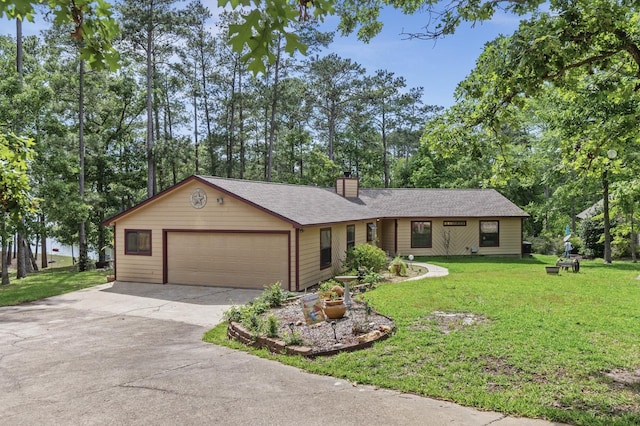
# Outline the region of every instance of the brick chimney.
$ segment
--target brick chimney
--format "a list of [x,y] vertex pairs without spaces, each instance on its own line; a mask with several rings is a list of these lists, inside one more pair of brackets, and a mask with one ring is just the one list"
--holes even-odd
[[337,179],[336,182],[336,193],[341,196],[347,198],[359,198],[359,181],[357,177],[351,177],[351,172],[345,171],[344,176]]

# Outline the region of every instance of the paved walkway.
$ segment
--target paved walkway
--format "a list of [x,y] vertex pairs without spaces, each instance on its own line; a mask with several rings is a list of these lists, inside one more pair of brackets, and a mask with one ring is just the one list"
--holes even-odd
[[352,384],[343,380],[310,374],[272,361],[202,342],[203,333],[220,320],[222,312],[233,303],[245,303],[260,292],[248,290],[116,282],[19,306],[0,308],[0,424],[13,425],[51,424],[62,425],[202,425],[366,425],[448,425],[539,426],[552,424],[544,421],[515,418],[494,412],[485,412],[442,401]]
[[417,262],[412,262],[412,265],[416,265],[427,268],[428,272],[425,274],[420,276],[414,277],[407,279],[407,281],[419,280],[425,278],[441,277],[449,274],[448,269],[440,266],[425,263]]

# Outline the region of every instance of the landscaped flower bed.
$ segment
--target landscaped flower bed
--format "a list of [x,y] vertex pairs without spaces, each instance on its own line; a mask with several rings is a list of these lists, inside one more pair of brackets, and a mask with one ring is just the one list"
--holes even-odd
[[[257,335],[239,323],[233,321],[228,324],[227,336],[245,344],[260,347],[267,347],[271,352],[298,354],[310,357],[330,355],[343,351],[351,351],[365,348],[371,346],[374,342],[388,337],[395,327],[392,320],[374,312],[367,313],[366,305],[358,301],[354,301],[352,307],[343,318],[334,321],[335,331],[331,321],[323,321],[310,325],[306,324],[299,299],[295,299],[278,308],[271,309],[267,314],[277,317],[278,329],[277,337],[270,338],[263,334]],[[292,335],[296,335],[302,343],[287,345],[286,340]]]

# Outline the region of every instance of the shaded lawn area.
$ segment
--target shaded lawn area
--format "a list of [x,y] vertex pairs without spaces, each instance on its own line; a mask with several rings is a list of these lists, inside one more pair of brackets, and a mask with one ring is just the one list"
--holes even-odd
[[[30,274],[25,278],[18,280],[15,277],[15,273],[10,274],[10,284],[7,286],[0,286],[0,306],[7,306],[20,304],[78,290],[100,284],[106,283],[106,276],[110,272],[100,271],[89,271],[80,273],[74,270],[73,266],[64,266],[60,267],[52,267]],[[61,257],[57,264],[62,265],[69,263]]]
[[[242,349],[317,373],[330,375],[352,381],[456,402],[460,404],[517,416],[532,417],[583,425],[640,424],[640,381],[621,383],[606,374],[624,372],[640,376],[640,281],[636,280],[640,272],[640,265],[620,262],[605,266],[601,261],[583,261],[580,273],[564,272],[557,276],[545,274],[544,265],[555,264],[556,257],[536,256],[530,259],[464,258],[430,258],[421,260],[449,268],[450,276],[417,281],[382,285],[365,295],[377,311],[394,319],[397,329],[395,335],[367,350],[314,360],[272,354],[247,348],[225,338],[226,325],[222,324],[204,335],[206,341]],[[445,330],[433,319],[435,310],[450,313],[471,313],[484,320],[469,326],[458,325]]]

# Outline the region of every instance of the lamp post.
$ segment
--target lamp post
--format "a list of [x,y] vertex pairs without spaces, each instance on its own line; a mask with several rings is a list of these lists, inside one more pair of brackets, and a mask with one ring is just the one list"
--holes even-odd
[[606,163],[602,178],[603,188],[603,193],[604,237],[604,260],[605,264],[611,264],[611,240],[610,227],[609,204],[609,188],[608,173],[610,164],[617,156],[617,150],[611,149],[607,151],[608,162]]

